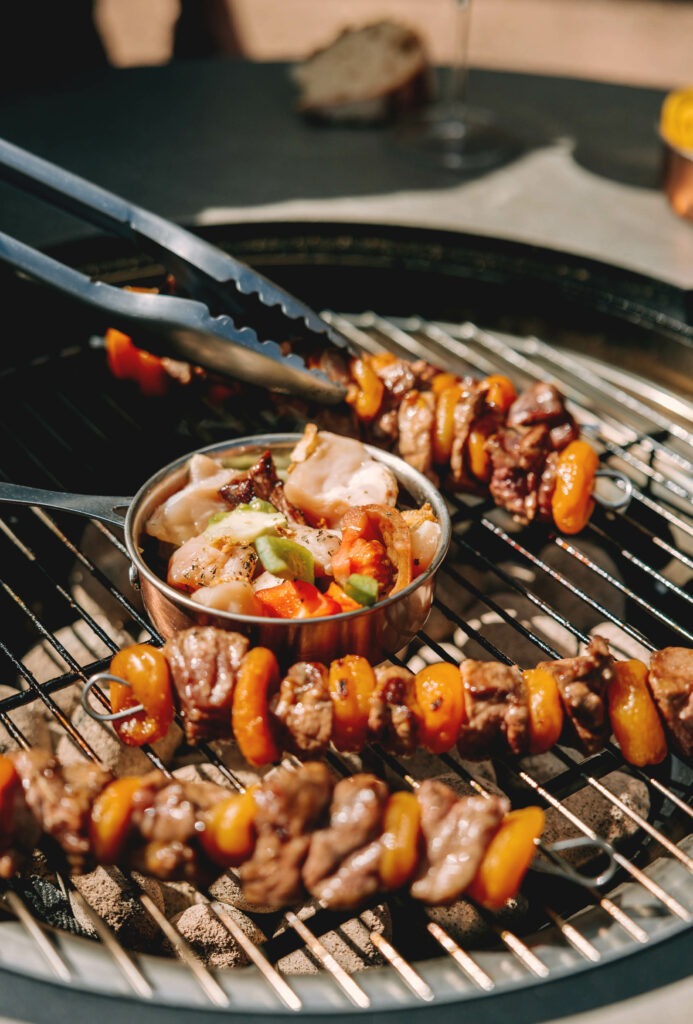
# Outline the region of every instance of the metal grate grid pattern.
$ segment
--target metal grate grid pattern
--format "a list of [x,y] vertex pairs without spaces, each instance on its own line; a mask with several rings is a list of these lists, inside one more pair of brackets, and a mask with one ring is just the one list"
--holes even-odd
[[[538,802],[554,814],[561,830],[595,843],[588,866],[604,867],[598,844],[607,818],[624,826],[612,848],[616,874],[608,886],[575,885],[530,871],[517,915],[477,914],[484,932],[467,943],[450,918],[399,899],[392,901],[393,933],[370,936],[382,967],[349,972],[321,939],[349,915],[285,913],[283,938],[257,943],[215,895],[199,891],[194,898],[208,905],[225,935],[242,949],[249,965],[221,972],[205,966],[136,876],[126,880],[142,908],[168,941],[173,957],[156,957],[128,950],[67,878],[60,883],[91,922],[96,943],[48,926],[30,888],[14,883],[2,892],[0,965],[79,988],[129,995],[140,999],[249,1012],[384,1008],[464,1000],[579,972],[687,929],[693,915],[693,840],[690,771],[673,757],[653,771],[625,766],[615,745],[588,759],[564,746],[541,758],[471,767],[446,754],[421,767],[455,779],[480,793],[501,788],[515,801]],[[691,644],[690,607],[693,600],[693,410],[684,400],[605,365],[558,351],[535,338],[515,338],[464,325],[385,319],[373,313],[347,317],[327,312],[325,316],[367,350],[387,348],[407,357],[422,357],[464,374],[508,373],[520,386],[540,377],[557,381],[606,465],[626,472],[635,484],[631,505],[621,514],[598,509],[585,533],[569,539],[533,529],[520,531],[486,501],[459,496],[451,502],[455,535],[428,627],[401,657],[415,668],[428,658],[479,656],[522,665],[575,652],[594,629],[607,636],[617,656],[646,656],[661,646]],[[129,637],[158,640],[127,582],[127,556],[119,536],[104,525],[34,509],[17,509],[0,519],[0,605],[6,624],[0,639],[0,664],[17,689],[0,691],[0,724],[19,745],[33,740],[16,722],[24,708],[44,704],[54,724],[85,757],[99,760],[99,748],[76,727],[62,698],[85,683]],[[243,400],[223,412],[194,393],[184,415],[160,405],[155,416],[140,398],[109,379],[98,342],[8,370],[0,383],[0,472],[8,480],[72,490],[127,493],[168,458],[224,437],[299,426],[301,411]],[[290,977],[276,968],[280,953],[289,948],[307,949],[318,974]],[[399,761],[374,748],[368,762],[416,787],[419,762]],[[241,782],[212,749],[203,750],[234,788]],[[537,856],[546,865],[567,862],[543,842]],[[639,789],[640,803],[620,790],[626,777]],[[338,773],[352,770],[347,760],[335,754],[329,757]],[[153,750],[146,751],[154,766],[165,767]]]

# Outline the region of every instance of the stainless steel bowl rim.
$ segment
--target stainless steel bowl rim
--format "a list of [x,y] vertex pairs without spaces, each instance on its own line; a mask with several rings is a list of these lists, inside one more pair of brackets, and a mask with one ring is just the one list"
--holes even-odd
[[[304,436],[300,433],[271,433],[260,435],[251,435],[211,444],[182,455],[157,471],[137,490],[128,507],[124,524],[124,539],[132,564],[136,571],[173,602],[198,615],[206,610],[204,606],[171,586],[151,569],[143,558],[136,540],[135,524],[141,507],[154,488],[172,474],[184,467],[195,454],[212,455],[246,448],[270,449],[281,446],[295,446]],[[391,469],[397,478],[399,484],[414,493],[418,491],[431,505],[441,528],[441,535],[435,557],[429,566],[405,587],[379,601],[375,605],[328,616],[315,616],[307,620],[271,618],[273,627],[293,627],[298,623],[311,623],[348,620],[369,613],[376,607],[382,609],[399,602],[436,574],[449,549],[452,531],[449,511],[441,493],[430,480],[399,457],[368,444],[362,446],[371,456]],[[267,617],[246,615],[214,609],[215,617],[250,626],[267,623]]]

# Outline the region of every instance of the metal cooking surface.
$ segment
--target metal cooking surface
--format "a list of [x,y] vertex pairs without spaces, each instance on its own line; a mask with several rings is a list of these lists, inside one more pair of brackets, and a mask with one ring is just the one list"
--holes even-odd
[[[520,898],[502,915],[477,914],[465,900],[442,913],[399,900],[350,926],[347,915],[230,915],[213,893],[197,894],[215,916],[221,943],[240,943],[249,965],[219,971],[202,965],[176,931],[149,890],[130,878],[124,882],[152,925],[151,956],[105,927],[67,880],[52,888],[36,876],[5,891],[6,919],[0,918],[0,965],[75,987],[169,1003],[246,1012],[381,1008],[442,1003],[498,993],[587,970],[688,929],[693,911],[690,875],[693,864],[690,769],[672,756],[654,770],[630,768],[613,745],[586,761],[578,751],[563,746],[540,758],[466,766],[449,755],[398,762],[375,751],[367,756],[387,775],[438,774],[476,788],[501,787],[517,804],[536,801],[549,809],[547,840],[561,836],[605,837],[616,849],[616,878],[599,890],[530,872]],[[520,530],[488,503],[459,495],[451,504],[456,528],[427,629],[400,657],[414,667],[448,653],[531,665],[544,658],[572,654],[594,631],[606,636],[617,656],[647,658],[657,647],[693,645],[692,407],[682,398],[603,363],[558,350],[537,340],[487,332],[474,326],[365,315],[329,317],[363,345],[426,358],[462,373],[507,372],[519,387],[540,376],[557,380],[606,465],[626,471],[636,485],[628,512],[615,514],[598,509],[584,534],[568,539],[541,529]],[[125,641],[155,637],[128,582],[126,553],[117,531],[70,516],[16,508],[0,519],[0,605],[4,624],[0,648],[3,681],[13,687],[0,689],[0,726],[21,742],[39,742],[30,709],[47,707],[54,739],[88,757],[99,755],[99,744],[78,725],[69,698]],[[129,494],[157,468],[184,452],[229,436],[300,427],[305,408],[277,404],[249,389],[223,411],[193,387],[185,401],[149,400],[110,378],[97,340],[11,367],[0,380],[0,472],[6,480],[70,490]],[[604,868],[600,852],[585,850],[583,870]],[[86,914],[96,938],[81,938]],[[336,755],[331,759],[339,771],[352,767]],[[162,935],[176,954],[163,955]],[[306,972],[295,975],[297,955]]]

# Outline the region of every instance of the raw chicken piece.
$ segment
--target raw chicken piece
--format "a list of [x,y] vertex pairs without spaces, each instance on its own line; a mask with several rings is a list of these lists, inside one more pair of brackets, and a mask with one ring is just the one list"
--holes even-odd
[[167,582],[172,586],[185,591],[193,591],[200,587],[211,586],[236,580],[248,581],[252,579],[258,559],[255,549],[251,546],[229,544],[218,546],[202,534],[190,538],[175,551],[169,560]]
[[215,460],[206,455],[196,454],[190,458],[188,484],[165,500],[154,512],[145,526],[148,534],[164,542],[180,545],[206,528],[211,517],[217,513],[230,511],[228,504],[219,493],[219,489],[241,475],[237,470],[225,469]]
[[285,487],[285,495],[290,502],[303,510],[314,524],[337,529],[345,512],[352,506],[375,504],[395,505],[398,492],[397,480],[390,469],[370,456],[361,442],[325,431],[318,432],[314,424],[309,424],[302,439],[294,450]]

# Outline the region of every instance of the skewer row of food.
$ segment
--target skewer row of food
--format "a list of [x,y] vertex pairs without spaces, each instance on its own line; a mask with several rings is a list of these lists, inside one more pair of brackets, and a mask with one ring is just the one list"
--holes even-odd
[[47,751],[33,750],[0,755],[0,877],[11,878],[39,843],[53,850],[72,872],[80,873],[94,866],[116,864],[166,881],[183,880],[206,886],[225,870],[237,869],[248,904],[281,908],[311,896],[334,909],[356,908],[378,893],[408,890],[413,898],[428,904],[446,904],[466,894],[488,909],[497,909],[517,893],[545,824],[541,808],[527,807],[512,811],[506,797],[460,795],[439,780],[424,780],[415,792],[391,789],[377,776],[364,772],[337,781],[324,762],[310,761],[294,769],[285,766],[272,770],[263,781],[239,794],[211,782],[182,782],[159,771],[116,779],[95,763],[62,764]]
[[[497,506],[507,510],[519,523],[550,522],[563,533],[576,534],[587,524],[594,508],[593,489],[599,459],[593,447],[584,439],[559,390],[551,383],[537,382],[518,395],[510,379],[497,373],[479,380],[442,371],[424,360],[410,362],[387,352],[347,359],[341,352],[329,348],[307,362],[346,386],[346,409],[339,417],[339,431],[393,452],[438,483],[447,493],[460,492],[490,496]],[[107,363],[116,377],[136,380],[145,393],[158,394],[166,390],[168,381],[196,379],[192,370],[182,376],[180,365],[137,349],[128,336],[114,330],[106,334]],[[322,416],[334,424],[335,410],[310,411],[309,416],[319,422]]]
[[662,762],[670,747],[686,758],[693,754],[693,650],[671,647],[653,653],[648,666],[641,660],[615,660],[604,637],[594,636],[584,652],[574,657],[542,662],[527,671],[501,662],[465,659],[459,665],[443,661],[428,665],[416,673],[388,661],[374,666],[363,657],[351,654],[328,663],[298,661],[282,671],[272,650],[250,646],[245,636],[206,625],[180,631],[160,648],[147,644],[133,644],[116,653],[109,666],[111,712],[123,715],[113,725],[124,744],[136,746],[164,737],[177,711],[181,717],[187,742],[192,745],[219,738],[234,738],[244,758],[255,767],[277,762],[285,751],[302,757],[319,756],[332,744],[339,752],[360,752],[370,741],[397,755],[411,755],[418,747],[439,754],[456,748],[462,759],[478,760],[496,756],[545,753],[563,737],[590,755],[603,749],[613,732],[626,762],[642,767]]

